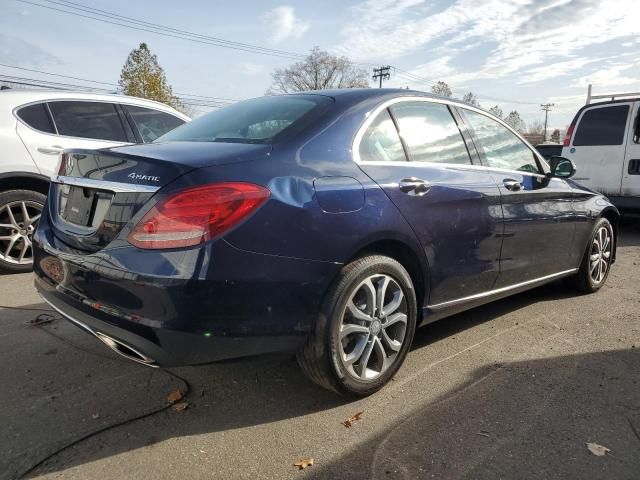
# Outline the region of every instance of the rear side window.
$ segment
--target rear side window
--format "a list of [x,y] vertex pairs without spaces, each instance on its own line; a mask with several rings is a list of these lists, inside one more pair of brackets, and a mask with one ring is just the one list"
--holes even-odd
[[491,167],[539,174],[540,169],[533,152],[523,141],[510,130],[498,122],[487,116],[467,109],[463,109],[464,115],[480,142],[481,152],[484,161]]
[[603,107],[589,109],[585,111],[578,125],[573,141],[573,146],[592,146],[619,145],[623,144],[629,109],[629,105],[617,105],[613,106]]
[[359,153],[361,161],[374,161],[378,162],[403,161],[407,161],[401,141],[395,126],[386,108],[375,119],[366,130],[361,140],[359,147]]
[[83,138],[112,141],[128,142],[125,132],[115,105],[110,103],[102,102],[67,101],[58,101],[48,103],[60,135]]
[[288,95],[267,96],[236,103],[202,116],[160,137],[157,141],[186,141],[248,143],[270,143],[288,134],[295,134],[318,120],[334,102],[332,98],[321,95],[309,95],[298,94]]
[[436,103],[418,102],[402,102],[391,107],[391,111],[397,121],[401,136],[409,151],[409,157],[413,161],[436,163],[471,164],[471,161],[465,143],[455,121],[446,105]]
[[185,123],[185,121],[173,115],[160,111],[148,108],[137,106],[127,105],[126,107],[130,115],[138,129],[143,141],[147,143],[151,142],[177,127]]
[[30,127],[45,133],[55,134],[55,130],[46,107],[45,103],[39,103],[20,108],[17,112],[17,116]]

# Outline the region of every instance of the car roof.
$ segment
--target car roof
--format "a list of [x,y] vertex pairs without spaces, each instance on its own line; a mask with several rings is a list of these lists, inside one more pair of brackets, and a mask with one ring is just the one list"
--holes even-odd
[[12,109],[23,104],[41,101],[72,100],[88,100],[119,103],[133,105],[143,106],[167,112],[185,119],[189,119],[189,117],[169,106],[160,102],[136,97],[117,94],[104,94],[84,92],[44,89],[8,89],[0,91],[0,102],[7,104]]

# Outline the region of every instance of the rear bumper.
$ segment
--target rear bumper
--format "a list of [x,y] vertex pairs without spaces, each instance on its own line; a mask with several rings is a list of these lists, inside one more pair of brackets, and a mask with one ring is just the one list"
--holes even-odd
[[152,366],[192,365],[245,356],[297,349],[305,339],[317,314],[324,293],[341,266],[335,263],[311,261],[252,253],[237,249],[221,239],[196,249],[169,252],[143,251],[131,246],[102,251],[95,254],[79,254],[62,245],[52,234],[45,221],[41,225],[34,240],[34,262],[35,286],[45,301],[66,318],[131,359]]

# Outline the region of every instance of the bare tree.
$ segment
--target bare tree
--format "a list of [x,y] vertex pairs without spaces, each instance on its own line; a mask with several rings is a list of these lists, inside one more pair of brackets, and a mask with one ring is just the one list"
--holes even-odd
[[468,92],[468,93],[464,95],[462,100],[467,103],[468,103],[477,107],[481,107],[480,106],[477,96],[471,92]]
[[539,120],[534,120],[536,121],[530,122],[526,130],[528,134],[537,135],[543,135],[544,133],[544,127],[543,123]]
[[275,70],[272,74],[273,83],[266,94],[274,94],[313,90],[320,90],[334,88],[348,88],[369,87],[369,77],[367,71],[357,67],[345,56],[338,57],[323,51],[318,47],[314,47],[309,54],[303,61],[297,62],[287,68]]
[[452,92],[448,84],[442,81],[439,81],[431,87],[431,89],[432,93],[445,97],[452,97]]
[[495,105],[489,109],[489,112],[495,116],[502,119],[504,114],[502,109],[497,105]]

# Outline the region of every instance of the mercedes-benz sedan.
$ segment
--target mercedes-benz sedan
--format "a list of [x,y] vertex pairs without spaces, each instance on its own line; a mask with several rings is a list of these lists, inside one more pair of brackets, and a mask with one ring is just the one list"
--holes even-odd
[[409,350],[416,327],[493,300],[563,278],[585,292],[601,289],[615,259],[617,211],[604,197],[569,180],[575,169],[570,161],[556,156],[548,165],[535,150],[501,120],[484,111],[458,101],[405,90],[365,89],[314,92],[259,98],[238,103],[199,118],[167,134],[151,144],[95,150],[68,150],[62,155],[34,241],[36,285],[43,298],[57,311],[127,358],[152,366],[198,364],[222,359],[285,350],[297,351],[300,367],[316,383],[339,392],[365,396],[382,387],[398,371]]

